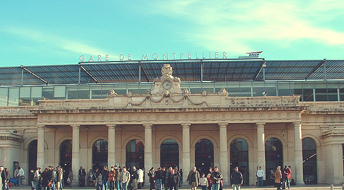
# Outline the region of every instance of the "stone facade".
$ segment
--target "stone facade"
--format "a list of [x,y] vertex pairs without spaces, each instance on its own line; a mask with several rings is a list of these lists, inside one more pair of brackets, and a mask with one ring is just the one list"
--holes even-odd
[[138,139],[144,143],[144,164],[146,169],[160,166],[160,145],[166,139],[173,139],[179,144],[179,164],[186,174],[195,164],[195,143],[202,138],[208,138],[214,145],[214,165],[220,166],[221,170],[225,177],[224,182],[228,185],[230,172],[230,143],[238,137],[246,140],[248,144],[249,184],[253,185],[256,181],[256,166],[261,165],[265,168],[265,141],[272,136],[280,140],[283,146],[283,164],[293,166],[293,177],[298,184],[303,184],[303,177],[302,138],[311,137],[316,142],[317,170],[317,183],[343,183],[343,158],[342,145],[344,141],[344,102],[324,102],[310,103],[300,102],[298,96],[260,97],[229,97],[225,89],[215,94],[211,94],[204,92],[200,94],[192,94],[187,90],[180,89],[180,79],[172,76],[172,69],[169,65],[165,65],[162,70],[162,76],[155,80],[154,89],[144,94],[134,94],[118,95],[115,91],[111,91],[107,99],[73,100],[41,100],[39,106],[21,107],[6,107],[0,108],[0,164],[8,167],[13,172],[13,161],[18,161],[24,169],[28,170],[28,149],[30,142],[37,139],[37,165],[45,167],[49,165],[59,165],[60,145],[66,139],[72,139],[72,167],[74,171],[74,179],[78,179],[77,172],[81,164],[87,171],[92,165],[92,144],[99,139],[104,139],[108,141],[108,162],[110,166],[117,162],[125,166],[126,158],[126,144],[133,139]]

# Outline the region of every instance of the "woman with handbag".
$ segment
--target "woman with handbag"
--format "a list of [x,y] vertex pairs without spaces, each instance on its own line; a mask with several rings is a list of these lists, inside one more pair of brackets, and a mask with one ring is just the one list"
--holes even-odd
[[282,177],[281,166],[278,166],[274,175],[275,179],[275,187],[277,187],[277,190],[280,190],[281,188],[281,181]]

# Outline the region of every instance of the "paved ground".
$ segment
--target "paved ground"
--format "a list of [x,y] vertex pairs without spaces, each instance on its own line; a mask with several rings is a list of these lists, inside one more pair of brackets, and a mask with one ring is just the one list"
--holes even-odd
[[[310,185],[307,185],[303,186],[292,186],[291,189],[294,190],[331,190],[331,189],[330,185],[314,185],[316,186]],[[263,188],[259,188],[255,186],[243,186],[241,189],[259,190],[271,190],[276,189],[276,188],[272,186],[268,186]],[[26,190],[30,190],[32,189],[28,186],[24,186],[20,187],[19,186],[15,186],[10,188],[11,189]],[[76,189],[91,190],[95,190],[95,188],[87,187],[82,188],[80,187],[67,187],[66,190],[71,189]],[[183,186],[178,190],[190,190],[189,186]],[[342,186],[334,186],[334,188],[332,189],[338,190],[342,190]],[[227,187],[224,188],[224,190],[231,190],[232,188],[227,186]],[[199,190],[201,190],[200,187]]]

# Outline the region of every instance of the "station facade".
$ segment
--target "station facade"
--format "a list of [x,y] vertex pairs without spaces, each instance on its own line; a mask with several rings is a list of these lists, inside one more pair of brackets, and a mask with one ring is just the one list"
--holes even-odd
[[270,180],[270,170],[275,171],[277,166],[292,166],[292,178],[296,184],[329,183],[339,184],[343,182],[344,103],[340,101],[301,101],[302,97],[298,95],[280,96],[259,96],[253,97],[231,96],[225,87],[214,93],[205,90],[200,93],[191,93],[189,89],[181,87],[181,79],[173,76],[172,67],[168,64],[164,64],[161,70],[161,75],[152,82],[152,88],[144,93],[118,93],[114,90],[109,90],[106,98],[92,99],[38,99],[37,104],[28,106],[4,106],[0,108],[0,164],[13,170],[17,164],[27,170],[35,168],[60,165],[67,171],[71,168],[74,172],[74,182],[77,182],[79,166],[83,166],[87,171],[107,165],[134,166],[148,170],[152,167],[173,166],[184,170],[184,182],[188,172],[195,166],[206,173],[210,166],[219,166],[224,176],[224,183],[229,185],[229,175],[237,165],[244,176],[244,184],[255,185],[257,167],[261,165],[266,172],[265,179]]

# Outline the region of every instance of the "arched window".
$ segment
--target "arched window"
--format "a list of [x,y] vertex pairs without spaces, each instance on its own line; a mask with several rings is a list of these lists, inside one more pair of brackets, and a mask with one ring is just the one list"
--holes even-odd
[[102,139],[95,141],[93,145],[92,152],[92,167],[94,171],[97,167],[98,168],[101,170],[103,169],[103,167],[108,165],[108,143],[106,140]]
[[160,147],[160,165],[167,168],[169,167],[173,167],[179,166],[179,146],[177,142],[175,140],[171,139],[167,139],[163,141]]
[[[34,141],[31,141],[28,147],[28,151],[29,165],[29,171],[32,170],[34,170],[34,172],[37,168],[37,140],[32,140]],[[39,166],[42,167],[44,166]]]
[[273,137],[273,138],[268,139],[265,144],[265,150],[266,168],[266,176],[269,176],[270,178],[271,172],[271,171],[274,173],[277,167],[277,166],[281,166],[281,170],[282,169],[284,168],[283,163],[283,146],[280,140],[276,138]]
[[143,143],[139,140],[138,139],[134,139],[134,140],[129,141],[126,146],[126,166],[129,167],[135,166],[135,167],[139,168],[143,168],[144,166],[144,147]]
[[317,182],[317,158],[316,145],[315,140],[309,137],[305,137],[307,138],[302,139],[302,144],[303,164],[303,178],[305,183],[308,184],[316,184]]
[[244,184],[248,184],[249,182],[249,171],[248,152],[248,144],[245,139],[239,138],[237,138],[233,140],[230,145],[230,166],[231,172],[233,172],[235,167],[239,167],[239,171],[242,173],[244,180]]
[[210,167],[214,167],[214,147],[212,142],[208,139],[199,139],[195,145],[195,166],[201,170],[201,173],[203,173],[207,174],[209,170]]

